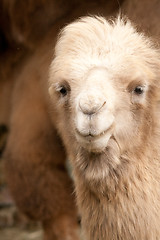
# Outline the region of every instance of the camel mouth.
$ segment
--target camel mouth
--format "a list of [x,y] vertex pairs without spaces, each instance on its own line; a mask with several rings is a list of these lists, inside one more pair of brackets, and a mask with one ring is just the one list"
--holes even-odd
[[85,134],[81,132],[77,129],[76,130],[76,134],[77,134],[81,137],[87,140],[94,140],[98,139],[102,137],[108,132],[109,132],[110,129],[105,130],[99,134],[94,133],[90,132],[87,134]]
[[91,152],[101,152],[107,147],[108,143],[108,142],[112,136],[112,132],[108,129],[104,131],[99,134],[91,134],[93,133],[84,134],[80,132],[76,129],[76,138],[78,142],[83,148],[87,149]]
[[88,131],[88,132],[87,134],[82,132],[78,130],[78,128],[75,129],[76,134],[85,139],[95,140],[100,138],[107,134],[111,133],[112,131],[113,133],[113,127],[114,129],[113,123],[109,128],[105,129],[99,133],[98,134],[96,130],[92,130]]

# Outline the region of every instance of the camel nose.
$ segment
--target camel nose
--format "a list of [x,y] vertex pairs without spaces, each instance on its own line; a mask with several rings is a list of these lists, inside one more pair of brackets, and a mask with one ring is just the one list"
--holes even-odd
[[79,103],[79,107],[81,111],[84,114],[88,115],[92,115],[99,112],[105,105],[106,103],[105,99],[101,96],[97,96],[97,97],[91,95],[87,95],[85,96],[84,96],[80,99]]

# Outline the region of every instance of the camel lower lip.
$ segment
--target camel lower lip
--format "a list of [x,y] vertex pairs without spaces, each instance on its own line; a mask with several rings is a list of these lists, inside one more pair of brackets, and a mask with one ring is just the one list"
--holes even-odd
[[80,133],[76,128],[76,134],[80,137],[87,140],[94,140],[95,138],[95,140],[105,135],[108,131],[108,129],[104,131],[99,134],[95,135],[97,134],[90,134],[92,133],[88,134],[84,134]]

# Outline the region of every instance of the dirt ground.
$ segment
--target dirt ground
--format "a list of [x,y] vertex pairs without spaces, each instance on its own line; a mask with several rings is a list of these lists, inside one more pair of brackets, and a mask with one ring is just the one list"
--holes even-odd
[[0,230],[0,239],[3,240],[13,240],[11,239],[16,240],[42,240],[43,238],[43,234],[41,229],[39,228],[33,228],[32,230],[26,229],[21,229],[17,227],[14,227],[10,228],[5,228]]

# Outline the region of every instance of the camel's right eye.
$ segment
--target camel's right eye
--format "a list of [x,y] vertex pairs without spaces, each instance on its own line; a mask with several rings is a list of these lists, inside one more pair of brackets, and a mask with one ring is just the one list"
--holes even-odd
[[60,84],[57,84],[56,89],[56,91],[61,95],[59,96],[63,97],[67,96],[70,91],[70,87],[68,83],[69,82],[64,81]]
[[63,86],[62,85],[59,89],[59,91],[63,97],[67,95],[67,88]]

